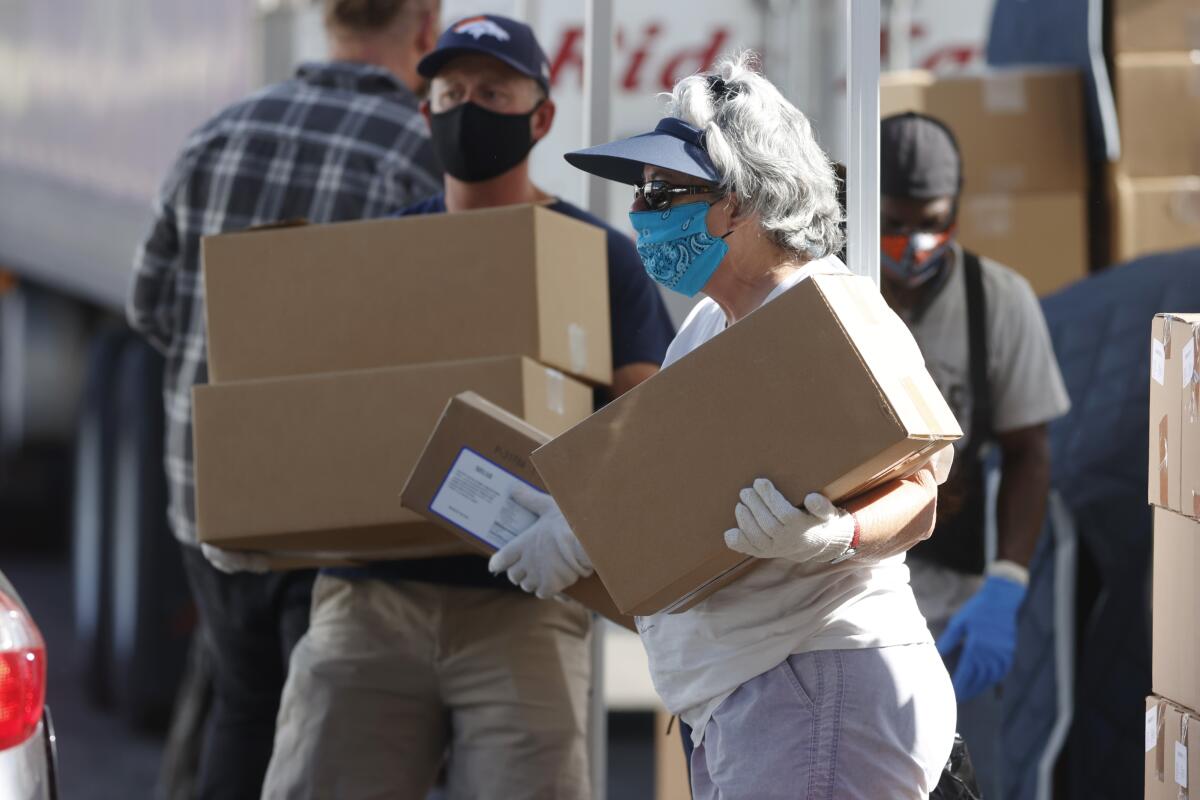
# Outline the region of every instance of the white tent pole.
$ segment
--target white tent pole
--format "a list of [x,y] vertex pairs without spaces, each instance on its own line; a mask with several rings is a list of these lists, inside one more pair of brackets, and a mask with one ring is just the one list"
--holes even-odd
[[848,56],[848,78],[847,83],[849,140],[847,190],[849,268],[879,283],[879,103],[878,94],[880,63],[880,0],[847,0]]
[[[607,142],[611,135],[612,77],[612,49],[614,38],[612,0],[586,0],[583,102],[583,148]],[[602,218],[608,217],[609,182],[584,172],[584,185],[583,204],[588,211]]]
[[[613,14],[612,0],[586,0],[582,128],[584,147],[607,142],[611,134]],[[589,746],[592,800],[605,800],[607,793],[607,711],[605,696],[604,665],[605,621],[594,615],[591,642],[591,692],[589,702]],[[608,217],[609,181],[584,173],[583,204],[586,209],[602,219]]]

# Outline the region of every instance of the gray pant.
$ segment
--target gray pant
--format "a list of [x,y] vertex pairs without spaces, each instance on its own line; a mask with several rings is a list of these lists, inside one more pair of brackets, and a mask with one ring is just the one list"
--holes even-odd
[[691,755],[691,770],[695,800],[835,800],[924,799],[936,785],[951,749],[955,728],[955,698],[949,678],[934,646],[928,644],[881,648],[824,651],[794,655],[780,665],[742,685],[712,714],[702,743]]

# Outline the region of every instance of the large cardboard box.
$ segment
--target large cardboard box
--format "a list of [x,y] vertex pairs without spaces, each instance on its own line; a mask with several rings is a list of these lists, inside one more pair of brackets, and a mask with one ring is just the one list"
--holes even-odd
[[1200,48],[1200,5],[1194,0],[1110,0],[1113,46],[1115,53],[1158,51],[1186,51]]
[[506,355],[525,355],[594,383],[609,383],[611,370],[606,244],[604,231],[542,207],[525,205],[449,214],[248,231],[204,238],[202,245],[207,314],[209,374],[213,383]]
[[1116,58],[1115,90],[1121,139],[1120,173],[1136,178],[1200,175],[1200,55],[1185,52],[1122,54]]
[[909,111],[924,112],[943,121],[954,132],[962,150],[965,191],[974,193],[1051,192],[1085,191],[1087,187],[1082,81],[1077,71],[1049,68],[1005,68],[990,70],[979,75],[936,77],[925,71],[884,73],[880,78],[880,116]]
[[1110,178],[1110,198],[1112,217],[1110,228],[1114,261],[1126,261],[1151,253],[1200,246],[1200,176],[1133,179],[1114,173]]
[[463,390],[477,390],[546,431],[559,432],[591,413],[593,392],[586,386],[523,357],[497,358],[203,386],[194,389],[194,429],[199,540],[229,548],[254,549],[318,558],[420,557],[473,551],[401,505],[400,491],[448,399]]
[[[549,441],[551,437],[473,392],[465,392],[451,399],[402,491],[402,505],[453,534],[483,556],[490,556],[529,527],[537,518],[511,500],[511,491],[522,482],[544,492],[545,488],[528,457],[533,450]],[[598,576],[593,575],[566,589],[565,594],[626,628],[637,631],[632,618],[619,612]]]
[[[1088,271],[1088,236],[1087,199],[1085,193],[1076,191],[1021,194],[966,194],[961,198],[958,219],[960,241],[968,248],[1012,268],[1027,279],[1039,296],[1044,296],[1085,277]],[[1029,242],[1039,242],[1038,247],[1030,247]]]
[[1152,616],[1152,688],[1155,693],[1192,708],[1200,707],[1200,609],[1200,583],[1196,580],[1200,572],[1200,522],[1161,508],[1154,508]]
[[1144,797],[1148,800],[1200,800],[1200,713],[1159,696],[1149,696],[1146,702],[1145,725],[1145,766]]
[[641,615],[686,609],[753,561],[725,547],[722,533],[733,525],[738,492],[759,477],[771,478],[785,495],[797,501],[813,490],[839,501],[900,475],[962,433],[928,373],[914,340],[868,279],[856,276],[822,275],[805,280],[537,451],[532,460],[587,551],[615,602],[622,612]]
[[1151,504],[1200,519],[1200,314],[1168,313],[1157,315],[1152,323],[1148,471],[1148,499]]

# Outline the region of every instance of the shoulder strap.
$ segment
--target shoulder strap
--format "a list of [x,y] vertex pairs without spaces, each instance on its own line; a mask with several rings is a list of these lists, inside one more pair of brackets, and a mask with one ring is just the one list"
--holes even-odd
[[982,276],[982,266],[978,256],[962,248],[966,296],[969,357],[969,368],[972,402],[971,429],[968,451],[972,457],[976,456],[983,445],[992,435],[992,404],[991,387],[988,374],[987,308]]

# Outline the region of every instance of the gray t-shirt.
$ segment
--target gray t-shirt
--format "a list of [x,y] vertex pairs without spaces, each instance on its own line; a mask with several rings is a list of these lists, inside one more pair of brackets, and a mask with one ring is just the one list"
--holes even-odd
[[[1049,337],[1046,323],[1036,296],[1026,279],[1008,268],[986,258],[980,258],[987,313],[988,373],[991,385],[994,432],[1002,433],[1045,423],[1068,413],[1070,403]],[[955,414],[965,434],[956,447],[961,454],[969,439],[972,408],[966,298],[962,247],[954,245],[955,266],[945,285],[915,322],[902,313],[925,358],[927,368]]]

